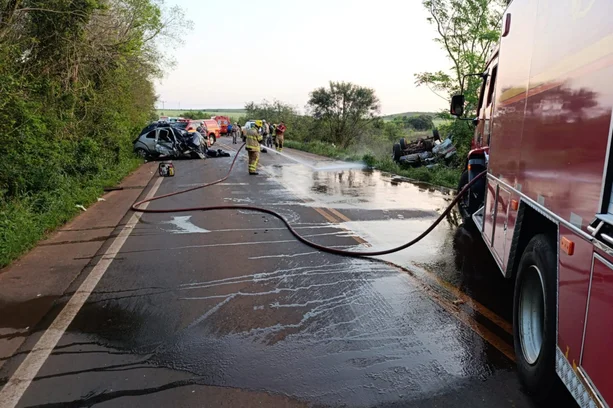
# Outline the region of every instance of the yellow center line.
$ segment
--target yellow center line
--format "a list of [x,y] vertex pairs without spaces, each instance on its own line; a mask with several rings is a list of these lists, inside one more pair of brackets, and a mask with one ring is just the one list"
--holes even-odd
[[[501,317],[489,309],[460,290],[455,286],[441,278],[434,273],[423,268],[420,269],[435,283],[446,289],[453,294],[456,298],[460,299],[471,306],[474,309],[508,333],[513,334],[512,324],[511,324]],[[352,221],[345,215],[336,209],[328,208],[327,210],[346,222]]]
[[467,326],[486,341],[497,349],[512,361],[515,361],[515,357],[514,348],[486,327],[478,322],[470,315],[456,306],[440,298],[437,294],[430,293],[430,297],[440,306],[450,314]]
[[512,324],[508,322],[479,302],[475,300],[450,283],[441,278],[436,274],[425,269],[421,268],[422,271],[427,274],[429,278],[433,280],[437,284],[443,287],[453,294],[457,298],[469,305],[475,310],[498,326],[506,332],[512,335],[513,331]]
[[[493,346],[512,361],[515,361],[515,355],[513,346],[508,343],[482,324],[476,321],[473,316],[452,302],[442,297],[428,284],[424,282],[416,276],[410,271],[393,263],[388,261],[383,261],[390,266],[398,269],[406,273],[410,278],[414,279],[418,287],[432,299],[436,303],[452,316],[464,324],[488,343]],[[478,302],[463,294],[471,302],[466,302],[466,305],[471,306]],[[496,316],[493,312],[489,312]]]
[[331,223],[336,224],[340,223],[339,222],[339,221],[330,214],[329,213],[325,211],[325,209],[317,207],[312,207],[313,209],[321,215],[327,220]]
[[328,208],[328,212],[329,211],[343,221],[346,222],[352,221],[349,218],[337,210],[333,208]]
[[[483,338],[512,360],[515,357],[513,348],[491,331],[476,321],[470,316],[455,306],[442,299],[430,290],[427,290],[436,302],[451,314],[464,323]],[[423,268],[421,269],[431,281],[450,292],[456,298],[461,300],[472,309],[476,311],[509,334],[513,334],[513,329],[511,324],[491,310],[472,298],[450,283],[441,278],[434,273]],[[327,209],[341,219],[347,222],[351,221],[349,218],[335,209]],[[398,267],[398,266],[390,262],[386,262],[389,264]],[[418,279],[418,278],[411,274],[413,278]]]

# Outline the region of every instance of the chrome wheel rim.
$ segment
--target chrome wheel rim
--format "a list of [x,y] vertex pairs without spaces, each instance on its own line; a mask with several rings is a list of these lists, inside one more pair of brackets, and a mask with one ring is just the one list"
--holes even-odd
[[530,365],[534,365],[540,356],[543,343],[545,319],[544,292],[544,287],[542,274],[538,267],[532,265],[526,270],[522,279],[520,300],[519,303],[519,332],[522,351],[525,359]]

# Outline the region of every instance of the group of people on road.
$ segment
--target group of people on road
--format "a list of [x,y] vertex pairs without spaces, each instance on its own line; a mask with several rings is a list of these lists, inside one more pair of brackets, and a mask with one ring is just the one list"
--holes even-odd
[[250,175],[258,175],[257,168],[259,160],[260,149],[260,145],[263,141],[266,146],[272,148],[273,142],[273,133],[274,135],[274,143],[277,151],[281,152],[283,148],[284,134],[287,128],[282,120],[277,126],[264,120],[261,121],[256,121],[254,126],[248,129],[244,137],[249,158],[249,163],[248,167]]
[[[259,160],[259,156],[262,144],[269,148],[273,148],[273,142],[277,151],[281,152],[284,144],[284,135],[287,129],[286,124],[282,121],[278,124],[269,123],[265,120],[258,120],[243,133],[243,129],[237,122],[228,125],[228,134],[232,136],[233,144],[237,144],[238,137],[242,137],[245,143],[249,158],[248,170],[250,175],[258,175],[257,168]],[[186,129],[189,136],[188,145],[204,154],[209,155],[208,143],[202,135],[207,133],[200,125],[198,128],[190,127]]]
[[[260,134],[262,134],[265,146],[271,148],[273,147],[273,142],[277,151],[282,151],[283,147],[284,138],[284,134],[286,130],[286,126],[283,121],[278,124],[268,123],[263,119],[260,127],[259,125],[259,130]],[[258,125],[257,121],[255,125]]]

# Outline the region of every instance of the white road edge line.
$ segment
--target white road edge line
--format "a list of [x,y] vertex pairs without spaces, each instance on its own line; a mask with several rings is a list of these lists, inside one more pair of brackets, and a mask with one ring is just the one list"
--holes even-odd
[[[0,408],[15,408],[20,400],[59,341],[73,320],[95,288],[139,221],[140,213],[134,213],[104,254],[62,310],[25,358],[0,392]],[[147,199],[153,197],[162,183],[163,178],[159,177],[147,195]],[[140,208],[146,208],[149,203],[145,203]]]

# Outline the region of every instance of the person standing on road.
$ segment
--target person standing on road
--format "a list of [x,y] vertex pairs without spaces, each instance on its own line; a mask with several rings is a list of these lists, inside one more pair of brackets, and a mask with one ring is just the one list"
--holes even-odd
[[278,126],[277,125],[276,132],[276,139],[275,143],[277,151],[281,152],[283,148],[284,136],[284,134],[287,128],[283,121],[282,120]]
[[262,120],[262,134],[264,138],[265,144],[267,143],[268,135],[268,126],[266,121],[264,120]]
[[250,175],[258,175],[257,168],[259,159],[260,151],[260,143],[262,140],[261,130],[259,125],[255,124],[254,127],[247,129],[246,134],[246,147],[248,154],[249,159],[249,163],[248,167]]
[[233,128],[234,132],[233,133],[233,144],[237,144],[237,140],[238,136],[241,131],[241,128],[237,121]]
[[275,134],[275,128],[272,122],[269,125],[269,136],[267,140],[267,147],[268,147],[272,148],[273,144],[273,138]]
[[229,122],[227,126],[227,135],[229,136],[233,134],[233,126],[231,122]]

